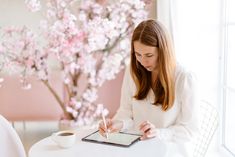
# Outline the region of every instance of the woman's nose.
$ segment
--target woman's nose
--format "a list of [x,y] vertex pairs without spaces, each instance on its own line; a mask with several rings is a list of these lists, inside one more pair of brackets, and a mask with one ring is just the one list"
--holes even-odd
[[142,57],[141,60],[141,64],[143,65],[147,65],[148,61],[146,58]]

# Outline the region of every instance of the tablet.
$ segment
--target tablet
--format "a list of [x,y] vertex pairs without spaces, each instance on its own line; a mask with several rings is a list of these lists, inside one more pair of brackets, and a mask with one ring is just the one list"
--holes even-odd
[[97,131],[94,132],[83,138],[82,137],[82,141],[92,142],[102,144],[106,144],[115,146],[128,147],[129,147],[136,142],[140,140],[141,135],[125,133],[123,132],[114,133],[110,133],[108,139],[104,137]]

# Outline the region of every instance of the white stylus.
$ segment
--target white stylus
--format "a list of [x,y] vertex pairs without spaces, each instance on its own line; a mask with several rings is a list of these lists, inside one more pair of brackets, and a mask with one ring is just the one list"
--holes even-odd
[[102,113],[102,118],[104,125],[106,132],[105,130],[105,135],[108,140],[108,138],[107,125],[105,118],[105,116],[103,112]]

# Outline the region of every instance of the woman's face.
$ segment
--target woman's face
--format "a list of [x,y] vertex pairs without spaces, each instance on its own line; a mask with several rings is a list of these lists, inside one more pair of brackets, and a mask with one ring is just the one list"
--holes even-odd
[[155,47],[145,45],[138,41],[134,41],[134,51],[137,61],[144,67],[149,71],[153,71],[157,69],[157,56],[158,58],[157,52],[157,48]]

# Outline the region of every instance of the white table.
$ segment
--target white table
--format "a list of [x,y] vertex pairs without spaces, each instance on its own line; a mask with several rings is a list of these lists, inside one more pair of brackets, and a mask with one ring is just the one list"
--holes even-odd
[[166,143],[153,139],[142,141],[140,141],[128,148],[125,148],[108,145],[92,143],[88,142],[81,141],[81,138],[85,136],[94,131],[94,130],[83,129],[78,131],[77,132],[77,141],[73,147],[67,149],[63,149],[58,146],[57,145],[50,137],[43,139],[36,143],[30,148],[28,156],[31,157],[86,157],[139,157],[144,157],[142,156],[151,157],[163,157],[170,156],[169,154],[170,150],[169,149],[169,145]]

